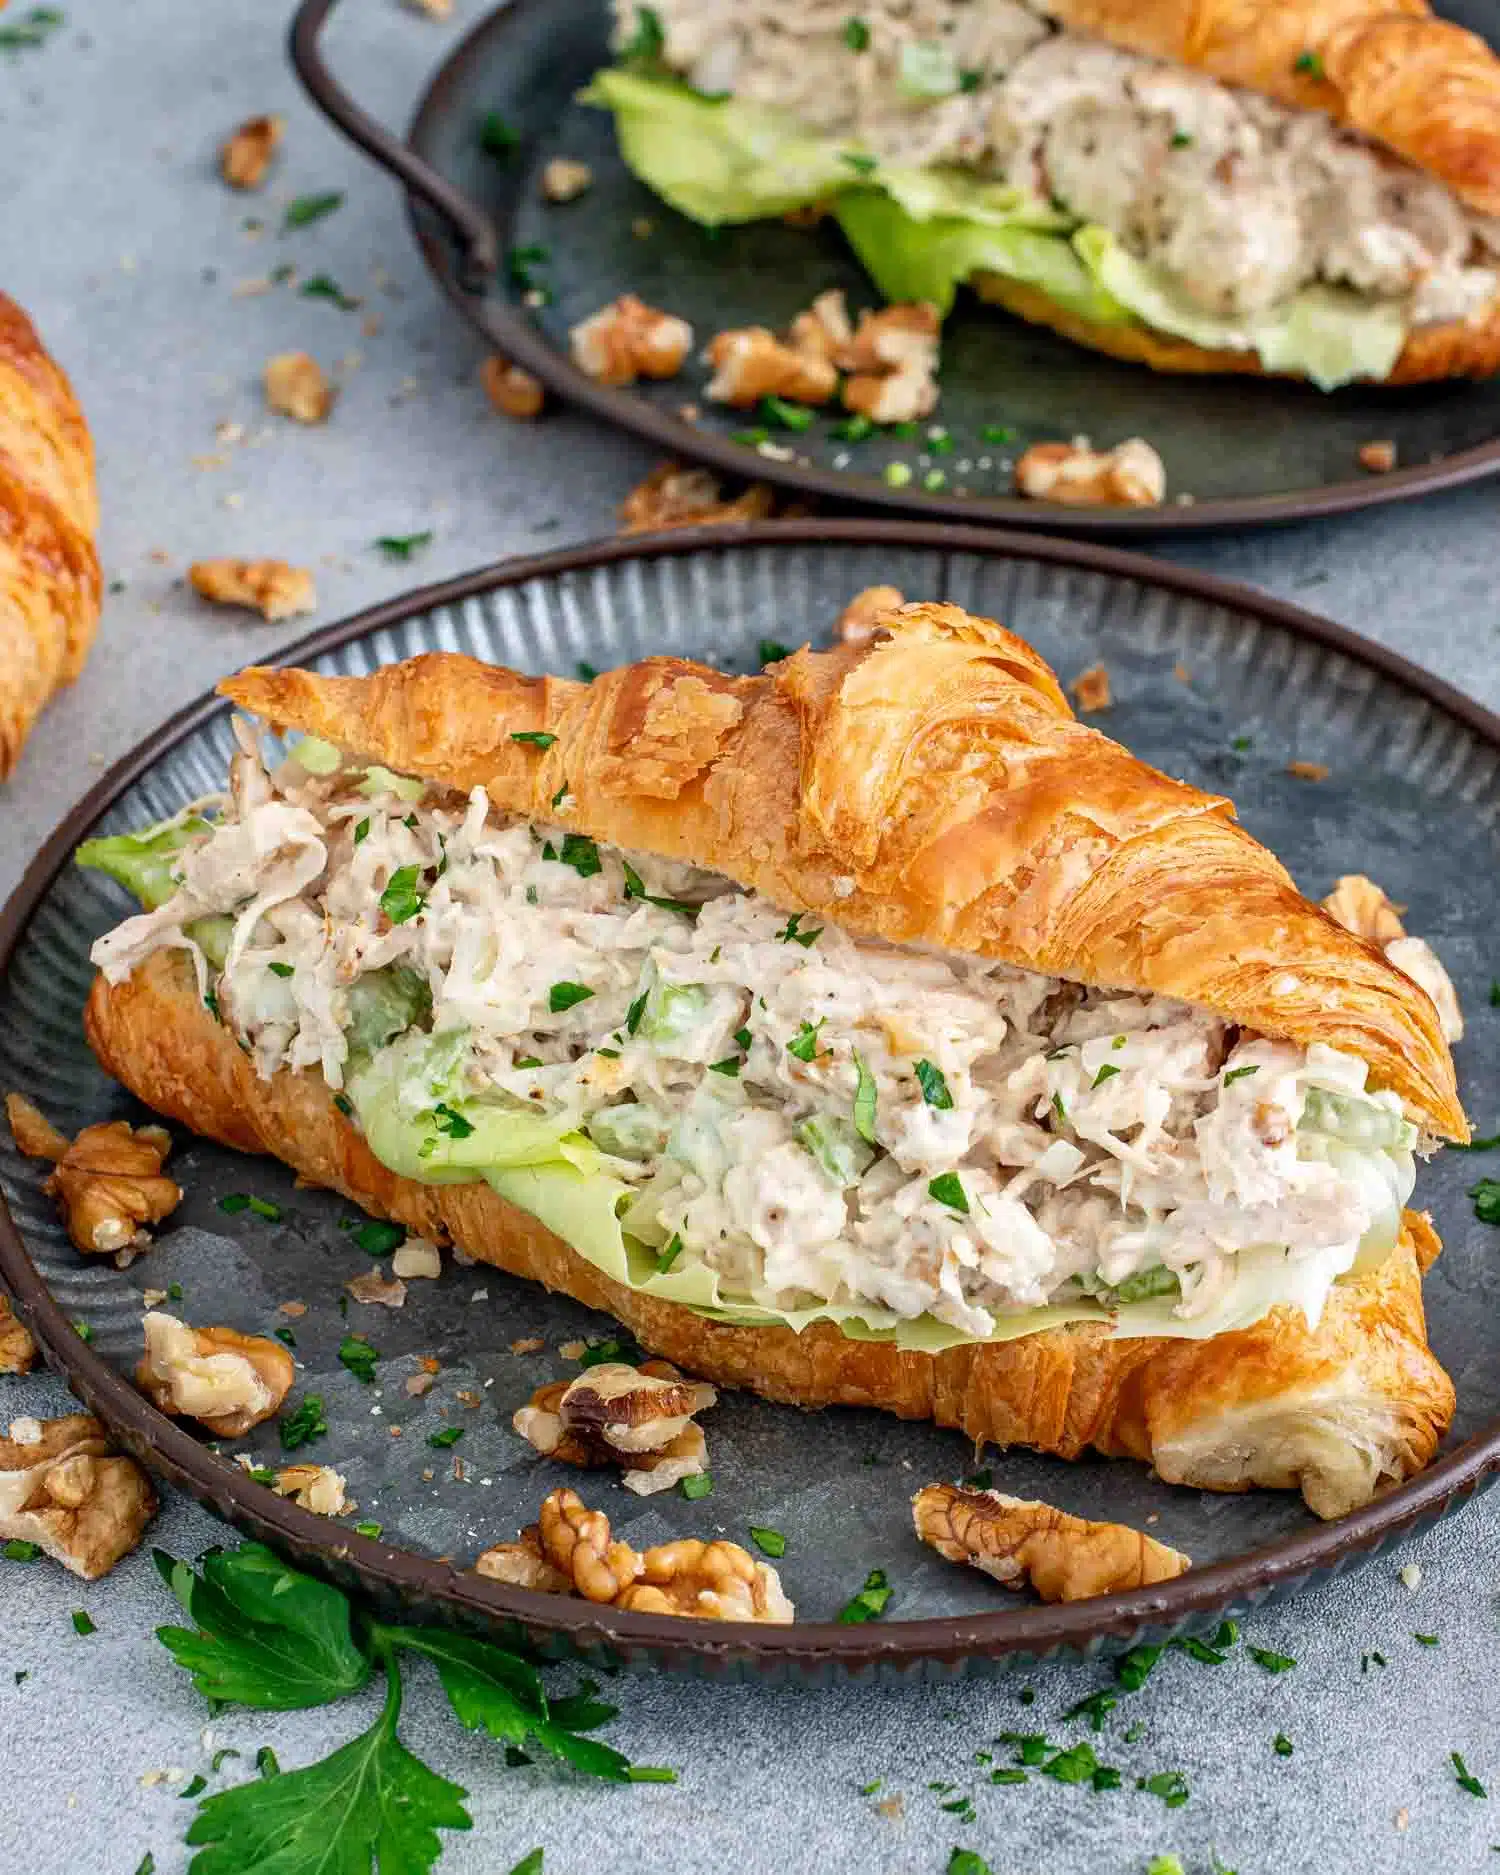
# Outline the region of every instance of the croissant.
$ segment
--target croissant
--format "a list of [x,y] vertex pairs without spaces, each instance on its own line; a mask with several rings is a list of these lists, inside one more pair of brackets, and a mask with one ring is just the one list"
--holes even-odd
[[[648,100],[632,34],[633,0],[614,0],[623,73],[603,72],[589,98],[619,112],[624,159],[676,206],[712,224],[793,209],[787,174],[777,172],[764,207],[734,165],[716,194],[713,169],[738,120],[708,111],[721,98],[762,114],[745,122],[743,167],[751,170],[778,117],[798,133],[788,171],[826,149],[823,196],[888,299],[942,299],[964,281],[984,300],[1096,350],[1161,371],[1308,377],[1325,388],[1361,377],[1396,385],[1500,370],[1500,276],[1485,219],[1500,212],[1500,59],[1478,35],[1434,16],[1424,0],[1048,0],[1030,21],[1006,0],[931,9],[921,17],[876,0],[851,21],[809,20],[768,0],[728,33],[712,27],[704,0],[677,0],[655,56],[708,98],[695,120],[667,93]],[[1256,334],[1249,313],[1291,307],[1290,294],[1307,283],[1410,309],[1401,330],[1366,355],[1333,365],[1319,351]],[[1022,223],[1034,248],[1042,204],[1112,238],[1146,263],[1157,294],[1084,258],[1103,306],[1062,241],[1049,266],[1023,254],[986,261],[980,231],[998,226],[996,201],[973,196],[976,181],[1027,191],[1037,210]],[[1470,220],[1456,246],[1427,249],[1397,287],[1370,259],[1434,232],[1400,192],[1402,165],[1417,185],[1444,185],[1430,213]],[[1171,85],[1180,67],[1290,112],[1279,129],[1250,110],[1235,133],[1222,132],[1203,96]],[[1265,304],[1239,287],[1280,269],[1300,246],[1319,246],[1319,264]],[[859,192],[886,188],[899,210],[893,221],[845,210],[855,183],[838,165],[855,165]],[[1032,69],[1030,55],[1061,43],[1059,28],[1080,55],[1076,67]],[[1088,59],[1112,49],[1153,62],[1122,78]],[[1309,154],[1318,117],[1350,133]],[[944,242],[969,243],[969,261],[934,259]],[[1354,180],[1343,159],[1362,145],[1372,161]],[[1059,154],[1056,127],[1072,121],[1080,135]],[[704,140],[704,163],[690,165],[691,134]],[[1453,294],[1429,291],[1439,272],[1452,280]],[[1205,209],[1207,197],[1223,189],[1223,215]],[[1368,188],[1376,205],[1355,210],[1354,196]],[[1077,180],[1096,159],[1105,175]],[[1014,69],[1020,101],[1004,90]]]
[[101,578],[94,540],[98,520],[92,445],[86,423],[65,375],[46,353],[31,322],[14,302],[0,293],[0,781],[13,770],[30,729],[54,690],[78,677],[99,623]]
[[[1299,896],[1281,865],[1235,824],[1231,804],[1161,775],[1073,718],[1054,674],[1031,648],[998,625],[938,604],[901,607],[867,645],[796,654],[757,677],[733,677],[677,659],[649,659],[584,683],[532,677],[437,653],[355,679],[250,669],[221,688],[250,712],[461,796],[482,787],[499,813],[554,824],[564,799],[569,833],[598,867],[593,841],[704,866],[794,912],[781,936],[809,943],[822,919],[860,936],[991,959],[1050,977],[1196,1005],[1252,1034],[1353,1055],[1430,1136],[1468,1137],[1447,1048],[1427,994],[1369,945]],[[725,1320],[619,1279],[485,1182],[425,1183],[381,1162],[350,1104],[312,1070],[262,1073],[228,1027],[213,1020],[181,951],[110,952],[88,1000],[87,1034],[102,1063],[151,1106],[235,1148],[274,1153],[299,1174],[409,1228],[616,1315],[648,1347],[705,1378],[804,1405],[865,1404],[963,1429],[973,1439],[1076,1456],[1086,1448],[1148,1460],[1169,1480],[1217,1489],[1297,1485],[1320,1515],[1338,1515],[1426,1463],[1452,1414],[1453,1388],[1427,1346],[1419,1274],[1439,1246],[1427,1220],[1407,1211],[1398,1246],[1374,1266],[1334,1283],[1315,1329],[1300,1309],[1280,1303],[1249,1325],[1196,1340],[1158,1332],[1118,1338],[1104,1319],[930,1349],[846,1334],[834,1321]]]

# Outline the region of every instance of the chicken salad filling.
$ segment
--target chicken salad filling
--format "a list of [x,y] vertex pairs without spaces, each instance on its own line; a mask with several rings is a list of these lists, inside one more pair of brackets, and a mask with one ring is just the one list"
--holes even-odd
[[[831,201],[857,251],[885,290],[920,280],[913,250],[924,248],[930,266],[1021,274],[1068,300],[1069,262],[1093,294],[1092,317],[1131,313],[1200,343],[1271,351],[1268,368],[1300,337],[1280,330],[1294,305],[1307,325],[1362,314],[1368,366],[1412,327],[1473,317],[1500,292],[1500,228],[1468,209],[1449,186],[1327,118],[1062,28],[1028,0],[874,0],[854,15],[843,1],[754,0],[733,7],[704,0],[663,0],[651,9],[616,0],[616,46],[625,61],[587,93],[617,112],[626,160],[686,212],[732,221],[785,210],[793,199]],[[674,125],[719,159],[687,163],[680,200],[669,141]]]
[[847,1332],[933,1346],[1027,1332],[1056,1320],[1100,1318],[1121,1332],[1211,1334],[1295,1301],[1315,1323],[1333,1280],[1391,1249],[1414,1178],[1415,1132],[1393,1094],[1367,1091],[1364,1063],[1317,1044],[1305,1050],[1236,1030],[1208,1012],[1170,999],[1088,988],[980,957],[856,938],[830,921],[788,912],[714,874],[601,844],[568,829],[566,795],[546,827],[497,816],[482,788],[464,798],[352,761],[311,740],[273,770],[246,730],[226,794],[145,833],[88,842],[77,857],[127,884],[147,908],[97,940],[93,961],[115,982],[166,946],[188,953],[205,1000],[266,1076],[283,1067],[319,1072],[380,1160],[404,1175],[440,1182],[484,1178],[620,1279],[733,1320],[838,1320]]

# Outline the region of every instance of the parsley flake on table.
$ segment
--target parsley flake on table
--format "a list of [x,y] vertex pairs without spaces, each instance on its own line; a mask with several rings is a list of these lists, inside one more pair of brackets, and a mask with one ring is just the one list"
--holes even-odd
[[1429,1648],[1436,1648],[1439,1644],[1439,1635],[1416,1632],[1413,1637],[1419,1645]]
[[1456,1751],[1451,1751],[1449,1757],[1458,1786],[1467,1793],[1476,1798],[1487,1799],[1488,1793],[1483,1783],[1470,1772],[1462,1755]]
[[776,1559],[783,1557],[786,1549],[786,1540],[783,1534],[773,1528],[758,1526],[749,1526],[749,1533],[756,1546],[766,1555]]
[[344,193],[339,190],[304,195],[293,199],[286,207],[283,222],[283,231],[304,227],[324,218],[338,209],[344,201]]
[[320,1394],[312,1393],[305,1396],[295,1411],[279,1420],[280,1445],[286,1450],[294,1450],[326,1435],[328,1431],[323,1399]]
[[337,1357],[340,1363],[362,1383],[371,1385],[375,1381],[379,1357],[377,1349],[361,1338],[351,1334],[344,1337],[340,1344]]
[[482,152],[502,162],[508,161],[520,144],[520,135],[498,111],[490,110],[485,113],[480,121],[477,139]]
[[319,273],[304,281],[298,290],[300,297],[327,299],[343,311],[351,311],[359,308],[362,303],[360,298],[346,294],[336,281],[326,273]]
[[10,1539],[0,1544],[0,1557],[7,1561],[18,1562],[29,1562],[37,1560],[42,1554],[40,1544],[22,1539]]
[[391,1254],[405,1242],[407,1234],[403,1226],[383,1220],[350,1220],[340,1227],[351,1232],[351,1240],[357,1248],[372,1256],[381,1257]]
[[862,1624],[882,1614],[893,1592],[884,1571],[878,1568],[870,1570],[862,1587],[839,1612],[836,1620],[841,1624]]
[[1136,1787],[1158,1797],[1169,1809],[1180,1807],[1189,1802],[1190,1790],[1186,1777],[1182,1772],[1173,1770],[1156,1773],[1136,1779]]
[[1295,1657],[1259,1647],[1251,1646],[1246,1650],[1252,1660],[1269,1673],[1278,1674],[1288,1671],[1296,1665]]
[[225,1196],[218,1201],[218,1207],[224,1214],[233,1215],[247,1211],[268,1222],[279,1222],[282,1215],[280,1208],[275,1204],[252,1195],[233,1193]]
[[382,536],[375,539],[374,546],[389,559],[405,562],[411,559],[416,553],[430,544],[435,536],[431,529],[402,536]]
[[79,1636],[84,1637],[91,1635],[97,1631],[97,1625],[87,1611],[82,1609],[72,1611],[71,1619],[73,1628]]
[[437,1449],[449,1449],[463,1438],[465,1429],[457,1425],[450,1425],[427,1436],[427,1445]]
[[1156,1667],[1165,1649],[1163,1644],[1141,1644],[1131,1649],[1117,1660],[1115,1668],[1117,1681],[1127,1691],[1139,1691]]
[[713,1490],[713,1482],[712,1475],[705,1471],[679,1479],[679,1491],[686,1500],[697,1500],[711,1494]]
[[19,19],[0,26],[0,50],[15,51],[36,49],[46,44],[51,34],[65,23],[66,15],[62,10],[51,6],[34,6]]
[[1273,1749],[1277,1756],[1290,1757],[1293,1753],[1293,1743],[1285,1733],[1278,1732],[1273,1741]]
[[1101,1689],[1080,1700],[1062,1715],[1062,1721],[1066,1723],[1085,1718],[1095,1733],[1102,1731],[1106,1717],[1119,1704],[1116,1696],[1106,1689]]
[[544,1865],[544,1849],[540,1846],[530,1851],[510,1870],[509,1875],[543,1875]]

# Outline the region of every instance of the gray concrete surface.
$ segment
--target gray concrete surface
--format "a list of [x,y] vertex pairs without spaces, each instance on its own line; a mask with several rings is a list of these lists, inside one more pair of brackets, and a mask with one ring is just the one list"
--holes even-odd
[[[609,529],[614,502],[650,463],[641,448],[564,414],[534,428],[502,425],[475,390],[476,346],[429,288],[409,246],[395,192],[314,118],[284,65],[278,5],[71,4],[67,24],[42,51],[0,58],[0,283],[30,309],[76,381],[99,446],[107,576],[118,583],[86,678],[52,712],[0,803],[0,892],[11,889],[35,843],[108,761],[218,676],[300,632],[201,608],[177,583],[190,559],[218,553],[268,553],[316,568],[325,621],[426,578]],[[1193,1797],[1173,1812],[1142,1792],[991,1786],[972,1758],[1002,1730],[1046,1727],[1109,1675],[1103,1667],[1057,1666],[1028,1675],[1036,1702],[1019,1703],[1020,1682],[786,1691],[627,1678],[613,1737],[641,1761],[679,1766],[677,1787],[594,1788],[535,1769],[504,1770],[495,1747],[462,1734],[418,1675],[404,1722],[409,1743],[469,1788],[474,1832],[449,1839],[443,1875],[499,1875],[539,1843],[550,1875],[788,1875],[797,1870],[942,1871],[955,1843],[982,1851],[998,1875],[1130,1875],[1169,1849],[1196,1875],[1221,1865],[1245,1875],[1468,1871],[1492,1866],[1500,1816],[1456,1786],[1447,1754],[1457,1748],[1500,1797],[1498,1503],[1493,1497],[1369,1568],[1249,1623],[1249,1639],[1297,1656],[1297,1668],[1273,1679],[1242,1657],[1217,1669],[1174,1656],[1095,1743],[1129,1774],[1181,1768]],[[27,1875],[131,1875],[149,1849],[162,1875],[187,1867],[181,1787],[216,1747],[272,1745],[288,1768],[318,1757],[366,1723],[372,1702],[296,1715],[209,1714],[151,1635],[171,1608],[144,1553],[92,1588],[45,1564],[0,1564],[0,1869]],[[1481,488],[1381,515],[1181,548],[1175,556],[1258,582],[1382,637],[1492,704],[1500,702],[1493,602],[1497,490]],[[352,0],[330,36],[335,63],[387,121],[401,122],[426,72],[479,9],[469,0],[442,26],[386,0]],[[266,355],[295,346],[345,368],[334,420],[311,431],[263,415],[257,381]],[[243,116],[273,109],[290,119],[284,154],[266,196],[232,196],[213,173],[217,140]],[[366,304],[352,315],[282,289],[236,296],[283,261],[331,275]],[[339,213],[288,238],[243,231],[295,193],[345,189]],[[222,1534],[206,1513],[171,1499],[154,1540],[190,1554]],[[0,1385],[0,1415],[64,1410],[63,1389],[39,1377]],[[392,566],[371,550],[375,536],[430,528],[436,539],[417,566]],[[965,1827],[938,1805],[972,1788],[978,1821]],[[885,1816],[858,1789],[878,1777],[905,1813]],[[216,443],[221,420],[244,425],[246,442]],[[83,1606],[99,1630],[79,1638],[68,1617]],[[1413,1591],[1395,1573],[1408,1560],[1424,1572]]]

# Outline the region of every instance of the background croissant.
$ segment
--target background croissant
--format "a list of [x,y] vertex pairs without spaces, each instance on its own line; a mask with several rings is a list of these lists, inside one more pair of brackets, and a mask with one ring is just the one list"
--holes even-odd
[[0,292],[0,781],[13,770],[33,724],[55,690],[78,676],[93,641],[99,617],[101,580],[94,539],[98,518],[92,443],[84,417],[65,375],[48,354],[22,309]]

